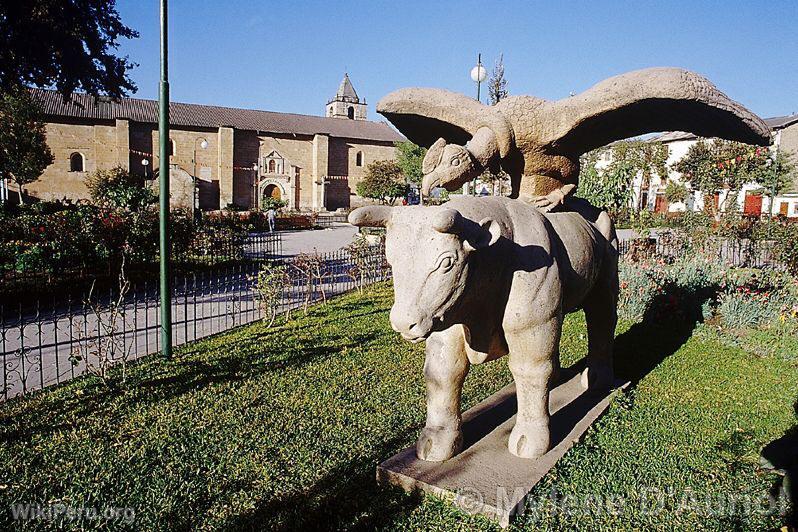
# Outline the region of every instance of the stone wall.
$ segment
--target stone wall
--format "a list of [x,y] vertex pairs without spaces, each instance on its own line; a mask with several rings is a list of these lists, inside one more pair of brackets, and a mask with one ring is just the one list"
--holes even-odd
[[[780,136],[780,149],[791,156],[793,162],[798,163],[798,123],[794,124],[781,130],[779,134]],[[798,177],[797,175],[790,190],[792,192],[798,192]]]
[[[69,199],[74,200],[87,199],[89,195],[84,182],[87,175],[98,169],[109,169],[119,164],[117,157],[117,140],[115,123],[92,124],[76,121],[67,123],[46,123],[47,140],[54,157],[53,163],[47,167],[41,177],[36,181],[24,187],[28,195],[44,200]],[[84,162],[84,172],[70,172],[70,155],[76,152],[82,154]]]
[[[351,139],[346,141],[348,162],[348,183],[350,196],[349,207],[353,208],[372,203],[369,201],[356,195],[356,188],[357,184],[363,177],[369,164],[381,160],[396,160],[396,149],[392,143],[365,143],[361,141]],[[362,154],[360,159],[361,165],[357,165],[358,159],[358,153]]]
[[[200,208],[206,210],[222,209],[229,203],[246,208],[253,206],[254,174],[249,168],[272,152],[277,152],[285,161],[282,175],[269,175],[262,166],[259,171],[259,182],[268,179],[279,179],[290,207],[305,210],[324,208],[329,195],[330,207],[359,205],[355,193],[356,183],[362,178],[369,163],[379,160],[396,158],[393,144],[334,138],[324,135],[309,136],[281,134],[260,134],[224,127],[220,128],[173,128],[169,133],[174,146],[170,164],[192,176],[196,175]],[[118,165],[129,168],[131,172],[152,179],[160,165],[158,149],[159,138],[157,125],[120,120],[91,123],[86,120],[46,123],[47,138],[55,159],[37,181],[25,187],[30,196],[48,200],[66,198],[74,200],[89,198],[84,181],[88,174],[98,169],[109,169]],[[84,172],[70,172],[70,155],[76,151],[84,156]],[[337,179],[334,185],[325,190],[319,183],[327,176],[348,176],[344,181]],[[202,139],[208,142],[207,148],[201,149]],[[143,158],[150,162],[147,166],[142,165]]]

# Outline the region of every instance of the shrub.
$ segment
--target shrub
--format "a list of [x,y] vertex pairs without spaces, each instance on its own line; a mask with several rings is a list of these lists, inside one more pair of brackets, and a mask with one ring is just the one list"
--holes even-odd
[[270,261],[265,263],[257,274],[255,286],[256,296],[264,316],[267,326],[271,326],[275,321],[285,288],[289,286],[291,282],[288,269],[285,265]]
[[287,206],[287,202],[283,200],[278,199],[271,197],[267,197],[262,199],[260,207],[261,211],[266,211],[270,209],[277,211]]
[[745,287],[737,287],[736,289],[721,296],[717,310],[725,326],[733,328],[758,328],[767,326],[776,322],[786,307],[787,302],[781,295],[768,292],[754,292]]
[[157,197],[153,191],[145,185],[144,180],[138,176],[132,174],[127,170],[121,167],[117,167],[110,170],[98,170],[86,177],[86,184],[93,203],[98,206],[131,211],[140,211],[157,202]]
[[228,226],[222,225],[213,225],[209,224],[198,227],[195,232],[189,246],[188,254],[194,257],[221,258],[228,260],[240,260],[243,256],[244,234]]
[[670,203],[686,202],[689,196],[689,192],[687,188],[684,184],[669,180],[665,189],[665,198]]
[[678,260],[671,264],[666,264],[663,260],[634,263],[624,259],[619,265],[620,292],[618,309],[621,317],[637,321],[643,320],[649,312],[654,311],[666,315],[681,314],[700,319],[709,314],[711,306],[704,303],[713,301],[718,291],[726,281],[725,270],[715,263],[699,256]]
[[649,309],[656,296],[663,293],[662,272],[653,265],[649,263],[633,264],[623,260],[619,265],[620,292],[618,306],[619,315],[624,318],[636,321],[642,320]]

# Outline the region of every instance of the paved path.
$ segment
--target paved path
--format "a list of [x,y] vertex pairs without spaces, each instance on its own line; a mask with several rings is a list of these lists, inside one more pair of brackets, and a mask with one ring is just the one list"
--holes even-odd
[[292,256],[304,252],[311,252],[315,250],[319,253],[325,253],[339,250],[351,243],[354,237],[358,232],[358,228],[348,224],[340,223],[335,223],[330,228],[311,230],[297,230],[281,231],[283,256]]

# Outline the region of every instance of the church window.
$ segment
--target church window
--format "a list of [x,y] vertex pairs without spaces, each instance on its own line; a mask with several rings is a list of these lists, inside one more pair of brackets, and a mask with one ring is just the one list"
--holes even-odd
[[175,143],[173,139],[170,139],[168,146],[168,154],[171,158],[174,154],[175,150]]
[[349,106],[347,111],[347,115],[349,119],[354,119],[354,107],[350,106]]
[[75,152],[70,155],[70,172],[84,172],[84,158],[82,154],[77,152]]
[[362,151],[358,151],[356,155],[356,166],[361,167],[359,166],[363,166],[363,153]]

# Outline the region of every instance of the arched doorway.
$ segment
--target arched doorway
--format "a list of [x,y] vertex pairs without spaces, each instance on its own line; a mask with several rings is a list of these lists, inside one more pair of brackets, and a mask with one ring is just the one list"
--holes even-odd
[[268,198],[272,198],[276,200],[281,200],[281,191],[279,187],[275,184],[267,184],[263,189],[262,197],[265,199]]

